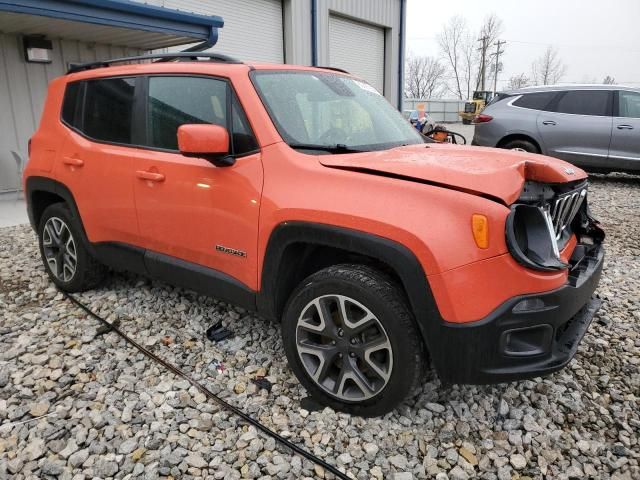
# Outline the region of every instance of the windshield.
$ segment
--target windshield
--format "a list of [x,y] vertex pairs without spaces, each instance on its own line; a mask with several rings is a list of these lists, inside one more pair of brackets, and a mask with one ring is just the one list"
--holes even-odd
[[493,94],[489,91],[475,91],[473,95],[473,99],[476,100],[485,100],[485,102],[489,102],[490,101]]
[[387,149],[402,145],[424,143],[422,137],[385,98],[367,83],[345,76],[331,73],[304,71],[253,71],[252,78],[259,94],[281,136],[292,148],[317,149],[339,153]]

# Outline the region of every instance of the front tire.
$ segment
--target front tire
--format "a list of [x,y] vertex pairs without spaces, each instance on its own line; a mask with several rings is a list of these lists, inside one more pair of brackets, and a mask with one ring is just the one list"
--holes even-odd
[[105,267],[92,258],[85,246],[79,225],[66,205],[62,203],[57,203],[47,207],[41,217],[38,229],[38,235],[41,257],[46,270],[51,280],[61,289],[68,292],[80,292],[96,287],[103,279],[105,272]]
[[387,413],[416,391],[424,370],[425,354],[420,334],[400,288],[390,277],[372,268],[360,265],[336,265],[317,272],[303,281],[293,293],[285,309],[282,324],[282,333],[285,352],[292,370],[309,393],[319,402],[335,409],[361,416],[377,416]]
[[472,121],[468,119],[463,119],[462,121],[463,125],[471,125],[472,123]]

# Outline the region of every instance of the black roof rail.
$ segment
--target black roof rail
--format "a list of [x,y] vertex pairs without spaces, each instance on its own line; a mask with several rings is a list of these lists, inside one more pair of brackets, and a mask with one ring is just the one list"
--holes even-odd
[[318,68],[327,70],[331,70],[343,73],[349,74],[351,73],[343,69],[337,67],[323,66],[316,66],[313,68]]
[[78,64],[70,64],[67,74],[98,68],[107,67],[113,64],[126,62],[156,59],[160,62],[177,61],[191,60],[195,61],[201,58],[207,58],[209,61],[232,64],[241,64],[244,63],[234,58],[220,53],[198,52],[176,52],[174,53],[160,53],[118,58],[109,60]]

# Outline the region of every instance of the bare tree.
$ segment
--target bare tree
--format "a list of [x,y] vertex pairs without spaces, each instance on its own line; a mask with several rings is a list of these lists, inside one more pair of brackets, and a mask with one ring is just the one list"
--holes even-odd
[[508,81],[507,88],[509,90],[513,90],[522,88],[526,87],[530,85],[530,78],[524,73],[519,73],[521,74],[511,76]]
[[470,32],[466,32],[461,45],[461,60],[462,66],[461,71],[463,82],[463,89],[464,99],[468,99],[471,98],[474,85],[473,83],[475,78],[477,62],[478,58],[474,36]]
[[603,79],[603,84],[612,85],[616,83],[615,80],[615,78],[608,75]]
[[480,43],[479,67],[477,76],[476,89],[485,89],[486,85],[485,85],[487,69],[489,47],[495,43],[503,30],[502,20],[495,14],[492,14],[486,17],[478,35],[478,40]]
[[438,42],[440,47],[453,81],[453,87],[449,86],[450,91],[460,99],[468,98],[464,94],[463,87],[464,83],[463,72],[463,60],[465,56],[463,52],[463,46],[468,35],[468,28],[465,19],[458,15],[451,18],[438,36]]
[[551,46],[549,46],[543,55],[533,62],[532,67],[532,75],[535,83],[539,85],[548,85],[557,83],[564,75],[566,71],[566,66],[558,56],[557,50]]
[[503,23],[501,19],[494,13],[493,13],[486,17],[482,26],[480,30],[480,37],[487,37],[489,44],[493,44],[496,41],[503,31]]
[[445,67],[439,60],[432,57],[422,56],[409,56],[406,61],[405,68],[405,93],[408,98],[433,98],[438,96],[442,90],[445,72]]

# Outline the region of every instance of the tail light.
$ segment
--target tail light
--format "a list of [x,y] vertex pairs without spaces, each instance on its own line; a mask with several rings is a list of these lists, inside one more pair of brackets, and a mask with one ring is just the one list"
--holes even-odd
[[491,122],[490,121],[494,118],[492,116],[484,114],[479,114],[474,117],[473,122],[474,124]]

